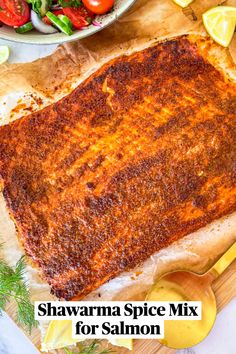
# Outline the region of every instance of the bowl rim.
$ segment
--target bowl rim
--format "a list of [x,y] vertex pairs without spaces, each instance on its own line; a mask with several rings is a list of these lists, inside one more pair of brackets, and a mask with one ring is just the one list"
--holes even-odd
[[79,31],[75,32],[72,36],[67,36],[62,33],[62,37],[61,37],[54,39],[50,39],[49,35],[41,34],[39,38],[45,38],[43,41],[39,40],[28,39],[24,39],[24,35],[18,35],[20,36],[18,37],[12,38],[8,35],[1,32],[1,27],[0,30],[0,39],[6,40],[17,43],[21,43],[35,45],[48,45],[68,43],[73,41],[80,40],[95,34],[96,33],[101,31],[111,25],[115,22],[127,11],[133,6],[136,1],[137,0],[130,0],[126,2],[122,8],[119,12],[119,8],[117,8],[112,17],[110,21],[109,21],[104,25],[100,27],[96,26],[94,26],[88,31],[82,35],[83,31]]

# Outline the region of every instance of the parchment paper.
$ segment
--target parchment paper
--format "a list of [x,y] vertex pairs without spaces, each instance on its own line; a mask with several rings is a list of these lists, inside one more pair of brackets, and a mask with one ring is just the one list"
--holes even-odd
[[[117,23],[95,35],[79,42],[70,43],[59,47],[52,56],[25,64],[5,64],[0,67],[0,124],[4,124],[45,106],[56,101],[67,94],[85,78],[110,59],[121,54],[126,54],[147,46],[158,40],[186,33],[195,33],[206,34],[201,23],[201,16],[204,11],[223,2],[210,0],[201,1],[197,0],[187,10],[183,10],[170,0],[138,0],[134,7],[123,17]],[[180,268],[204,272],[236,239],[236,213],[223,219],[219,220],[157,253],[142,265],[133,271],[122,274],[89,295],[86,299],[91,300],[114,300],[143,299],[146,293],[156,278],[165,272]],[[13,265],[23,252],[20,248],[17,239],[14,226],[6,210],[4,200],[0,195],[0,239],[5,242],[4,249],[4,255],[9,264]],[[48,285],[38,277],[37,270],[28,266],[27,275],[32,296],[32,300],[48,300],[52,299]],[[230,54],[236,63],[236,38],[234,38],[230,46],[229,50],[221,49],[222,56]],[[35,344],[38,345],[39,333],[36,329],[31,337]],[[223,3],[236,6],[236,0]],[[14,306],[9,306],[9,312],[14,313]],[[44,334],[47,325],[41,328]]]

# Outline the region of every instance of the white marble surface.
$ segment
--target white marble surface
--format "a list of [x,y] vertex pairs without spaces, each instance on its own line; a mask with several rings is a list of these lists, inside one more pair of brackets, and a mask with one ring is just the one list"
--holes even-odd
[[4,313],[0,318],[0,354],[39,354],[39,353],[32,344],[29,340],[23,333],[23,332],[19,330],[15,323]]
[[[176,351],[176,354],[236,354],[236,298],[217,316],[217,319],[213,329],[206,339],[201,343],[193,348]],[[0,319],[0,354],[34,354],[38,353],[29,341],[9,318],[5,313]],[[55,45],[49,46],[33,46],[9,42],[0,40],[0,45],[8,45],[11,49],[11,54],[9,62],[22,62],[31,61],[50,54],[54,51],[56,47]]]
[[0,45],[8,45],[10,49],[10,56],[9,61],[10,63],[21,62],[29,62],[45,56],[49,55],[55,50],[57,46],[55,45],[30,45],[19,43],[11,42],[0,39]]

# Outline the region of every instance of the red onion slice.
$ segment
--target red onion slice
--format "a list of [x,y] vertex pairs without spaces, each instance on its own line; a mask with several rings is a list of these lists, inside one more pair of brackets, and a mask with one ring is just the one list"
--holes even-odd
[[31,20],[33,25],[35,29],[42,33],[47,34],[52,34],[58,32],[57,29],[52,26],[45,24],[36,13],[32,10],[31,11]]

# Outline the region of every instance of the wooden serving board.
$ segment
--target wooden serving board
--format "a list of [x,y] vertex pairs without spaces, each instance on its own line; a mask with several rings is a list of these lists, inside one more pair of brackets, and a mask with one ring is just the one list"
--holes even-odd
[[[213,288],[216,296],[217,306],[218,312],[226,306],[236,295],[236,261],[234,261],[227,269],[213,284]],[[158,340],[134,340],[134,347],[133,354],[171,354],[175,353],[175,350],[166,347],[159,344]],[[123,354],[127,354],[132,352],[125,349],[118,349],[116,353]]]

